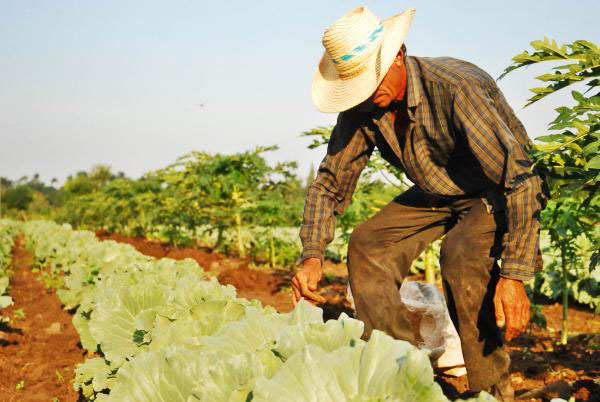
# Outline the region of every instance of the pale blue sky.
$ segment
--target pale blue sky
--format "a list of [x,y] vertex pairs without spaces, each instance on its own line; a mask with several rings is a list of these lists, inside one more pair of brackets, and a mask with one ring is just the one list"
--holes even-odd
[[[46,182],[103,163],[136,177],[149,170],[163,167],[190,150],[228,153],[250,149],[258,145],[278,144],[281,148],[269,160],[298,160],[302,177],[306,175],[311,162],[319,163],[323,151],[310,151],[305,147],[309,141],[298,137],[303,130],[334,122],[335,115],[320,114],[310,101],[310,81],[322,52],[321,35],[325,28],[355,5],[366,5],[381,19],[413,6],[418,9],[406,42],[410,54],[421,56],[452,56],[474,62],[496,78],[514,55],[529,48],[529,41],[547,36],[563,43],[583,38],[599,44],[600,28],[597,19],[600,3],[596,0],[577,0],[577,7],[563,1],[398,1],[217,1],[53,1],[0,0],[0,175],[15,179],[38,172]],[[533,138],[542,133],[548,121],[554,117],[553,107],[570,102],[569,93],[559,94],[525,110],[520,109],[529,95],[527,89],[537,85],[533,77],[543,69],[531,69],[513,73],[498,83]]]

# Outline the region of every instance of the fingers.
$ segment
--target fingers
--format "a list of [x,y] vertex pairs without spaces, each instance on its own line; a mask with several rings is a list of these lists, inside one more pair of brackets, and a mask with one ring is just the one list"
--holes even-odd
[[509,341],[517,337],[525,331],[530,318],[529,303],[520,303],[517,305],[511,305],[503,304],[503,308],[506,313],[506,329],[505,338]]
[[[300,276],[299,280],[300,288],[301,293],[303,297],[307,297],[313,301],[316,302],[321,303],[325,302],[325,299],[321,296],[309,289],[307,278],[304,276]],[[313,290],[316,290],[316,285],[313,285]]]
[[495,315],[497,326],[500,328],[504,327],[506,322],[505,317],[503,305],[501,300],[497,293],[493,299],[495,310]]
[[294,307],[296,306],[301,297],[299,289],[299,285],[297,283],[297,279],[295,276],[292,280],[292,300]]
[[505,338],[509,341],[515,338],[520,334],[523,320],[522,315],[522,310],[520,305],[510,304],[503,303],[503,307],[505,312],[506,324],[506,329]]
[[313,291],[317,291],[317,286],[316,281],[311,281],[310,285],[308,282],[307,276],[302,273],[297,273],[292,280],[292,302],[295,307],[300,300],[303,296],[307,301],[313,304],[318,303],[323,303],[327,300],[321,296]]
[[298,279],[298,275],[296,275],[292,280],[292,300],[294,307],[295,307],[302,297],[300,284]]
[[526,329],[530,319],[530,307],[529,303],[524,303],[522,307],[522,315],[521,313],[522,320],[520,332],[525,332]]
[[506,326],[505,338],[509,341],[515,338],[521,333],[525,331],[530,317],[530,302],[528,298],[522,281],[501,277],[498,282],[493,300],[495,309],[495,316],[498,327]]

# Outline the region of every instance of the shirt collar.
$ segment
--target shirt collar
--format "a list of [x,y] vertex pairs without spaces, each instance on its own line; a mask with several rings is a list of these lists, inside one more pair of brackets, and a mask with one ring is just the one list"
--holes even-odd
[[406,56],[405,63],[407,71],[407,107],[417,107],[420,103],[423,90],[419,68],[415,59],[410,56]]

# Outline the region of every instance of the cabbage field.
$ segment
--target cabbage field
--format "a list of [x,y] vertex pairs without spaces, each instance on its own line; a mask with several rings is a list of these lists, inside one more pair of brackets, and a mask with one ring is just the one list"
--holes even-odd
[[[48,268],[65,279],[57,295],[66,308],[74,309],[73,322],[80,336],[82,346],[96,356],[77,366],[73,385],[87,400],[108,401],[343,401],[447,401],[438,384],[433,381],[433,371],[426,353],[403,341],[395,340],[381,332],[375,332],[368,342],[360,340],[364,324],[343,314],[336,320],[323,321],[322,310],[303,301],[290,313],[282,314],[255,301],[238,298],[234,287],[221,285],[213,278],[208,278],[194,260],[157,260],[140,254],[130,246],[108,241],[99,241],[93,232],[72,230],[70,226],[46,221],[16,222],[3,220],[0,224],[1,262],[10,260],[10,247],[17,232],[24,237],[27,248],[33,252],[36,266]],[[476,400],[485,401],[494,399],[483,392]]]

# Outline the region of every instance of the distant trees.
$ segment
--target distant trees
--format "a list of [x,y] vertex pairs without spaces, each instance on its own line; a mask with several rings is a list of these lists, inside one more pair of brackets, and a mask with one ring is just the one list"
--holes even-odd
[[104,187],[113,180],[126,178],[122,171],[115,175],[107,165],[96,165],[89,172],[81,171],[73,176],[69,176],[64,186],[59,188],[57,179],[53,178],[49,186],[40,180],[39,172],[31,176],[23,176],[14,181],[4,177],[0,177],[0,201],[2,215],[18,211],[20,215],[24,213],[49,215],[55,209],[62,206],[69,199],[76,196],[94,193]]
[[33,190],[29,187],[25,185],[17,185],[19,186],[11,187],[7,188],[3,193],[2,198],[3,204],[6,208],[17,209],[15,210],[26,211],[33,198]]

